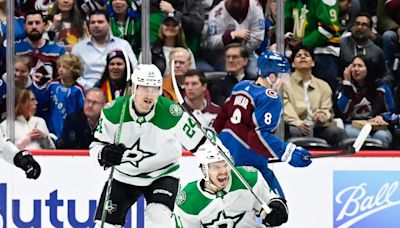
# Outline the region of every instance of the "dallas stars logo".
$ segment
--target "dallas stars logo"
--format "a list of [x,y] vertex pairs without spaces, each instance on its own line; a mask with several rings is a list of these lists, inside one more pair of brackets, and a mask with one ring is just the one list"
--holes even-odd
[[231,228],[235,228],[236,226],[239,222],[244,216],[245,212],[238,214],[234,216],[227,216],[224,211],[222,211],[218,213],[217,217],[208,223],[203,223],[203,226],[206,227],[212,227]]
[[128,162],[132,164],[133,166],[137,168],[139,167],[139,163],[146,158],[156,155],[153,153],[140,149],[140,137],[134,144],[130,149],[129,147],[130,152],[127,155],[124,162]]

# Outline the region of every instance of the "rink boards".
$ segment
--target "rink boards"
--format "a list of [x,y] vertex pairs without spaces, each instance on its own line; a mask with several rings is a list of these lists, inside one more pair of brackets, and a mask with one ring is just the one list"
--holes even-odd
[[[294,168],[286,164],[275,164],[271,166],[278,177],[288,200],[290,215],[289,223],[281,227],[299,228],[308,227],[318,228],[323,227],[377,227],[396,228],[400,227],[400,220],[396,215],[400,215],[400,152],[394,151],[379,152],[379,151],[364,153],[357,157],[320,159],[314,161],[310,167],[304,168]],[[38,151],[35,156],[42,167],[42,174],[37,181],[27,180],[23,172],[0,160],[0,228],[5,227],[93,227],[93,219],[98,198],[109,172],[102,170],[95,161],[90,160],[86,151],[73,152],[69,151],[48,152],[44,151]],[[185,155],[182,159],[182,184],[186,183],[201,176],[194,157]],[[127,218],[127,227],[143,227],[144,215],[144,203],[141,199],[137,205],[133,206]]]

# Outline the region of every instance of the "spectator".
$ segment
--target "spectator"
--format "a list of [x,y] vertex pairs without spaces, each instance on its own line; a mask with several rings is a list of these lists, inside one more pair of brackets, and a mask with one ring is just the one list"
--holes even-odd
[[[44,119],[33,115],[36,113],[37,101],[32,91],[25,89],[21,89],[16,91],[16,96],[15,119],[14,123],[15,129],[15,139],[16,145],[18,149],[30,150],[41,149],[54,149],[55,147],[50,135]],[[6,132],[7,120],[6,120],[1,123],[2,132]]]
[[162,4],[161,10],[167,13],[173,13],[177,17],[182,19],[182,27],[186,38],[187,45],[195,55],[196,55],[200,46],[200,39],[204,23],[205,18],[203,6],[201,1],[195,0],[184,0],[182,9],[181,10],[173,8],[172,4],[166,1],[162,1],[161,6]]
[[355,18],[351,28],[351,36],[343,38],[340,43],[341,50],[340,53],[340,59],[341,69],[343,69],[351,63],[355,56],[359,54],[363,54],[367,56],[371,59],[376,69],[383,74],[377,76],[391,75],[389,70],[388,72],[385,60],[385,56],[381,48],[374,44],[371,38],[374,36],[372,32],[372,23],[371,16],[366,13],[359,13]]
[[106,57],[108,52],[115,49],[121,49],[125,50],[133,67],[137,66],[137,59],[133,52],[131,47],[127,41],[113,36],[110,32],[109,17],[106,11],[102,10],[97,10],[92,12],[91,13],[89,19],[89,29],[91,36],[81,41],[72,48],[72,53],[80,58],[83,62],[84,68],[83,75],[78,79],[78,83],[82,85],[85,90],[91,88],[100,80],[106,66]]
[[127,87],[127,69],[124,56],[122,50],[117,49],[110,51],[107,55],[107,63],[104,71],[100,81],[95,84],[95,87],[99,88],[105,93],[106,97],[106,102],[109,102],[121,96],[124,96],[126,85]]
[[233,43],[225,46],[225,66],[227,73],[225,77],[221,80],[211,81],[209,83],[209,88],[211,95],[211,100],[215,103],[219,105],[223,105],[225,101],[229,96],[234,85],[241,81],[246,80],[250,80],[252,79],[245,71],[249,56],[248,50],[242,45],[237,43]]
[[205,98],[205,94],[207,90],[207,80],[203,72],[195,70],[190,70],[185,73],[184,80],[184,84],[185,96],[184,98],[185,102],[189,107],[191,112],[202,122],[202,126],[208,127],[212,128],[215,119],[218,113],[220,112],[221,108],[217,105],[213,103]]
[[[388,85],[375,80],[376,76],[374,75],[377,73],[371,60],[366,55],[357,55],[353,60],[349,66],[345,68],[343,75],[344,80],[338,90],[337,97],[337,106],[345,122],[345,128],[349,137],[356,138],[361,130],[352,126],[352,120],[366,120],[379,125],[387,125],[388,119],[384,120],[383,116],[387,117],[391,116],[390,113],[394,113],[395,109],[392,93]],[[388,147],[392,140],[392,136],[389,130],[371,131],[371,137],[381,140],[386,147]]]
[[[248,50],[250,54],[259,47],[264,37],[264,17],[262,9],[257,0],[228,0],[221,2],[210,11],[208,25],[208,37],[202,46],[207,50],[206,55],[202,56],[204,58],[214,71],[224,71],[224,58],[223,51],[226,46],[231,43],[242,43]],[[201,71],[203,67],[198,66]]]
[[78,5],[81,10],[81,14],[85,16],[84,17],[86,20],[87,22],[89,19],[89,15],[93,12],[99,10],[105,10],[106,8],[106,1],[108,0],[77,0]]
[[[6,24],[7,6],[7,2],[4,0],[0,0],[0,74],[2,74],[7,71],[6,70]],[[14,24],[13,22],[14,28],[14,39],[17,41],[24,39],[26,37],[26,33],[24,29],[24,26],[25,22],[24,17],[20,17],[14,16]]]
[[58,149],[88,149],[90,144],[94,138],[94,132],[97,126],[101,111],[104,106],[106,102],[106,97],[103,91],[98,88],[93,88],[86,91],[83,111],[79,110],[72,114],[67,116],[64,125],[60,138],[57,140],[56,145]]
[[49,130],[58,137],[60,137],[64,124],[65,119],[68,114],[71,114],[83,108],[84,98],[83,88],[75,80],[81,75],[82,69],[82,65],[80,60],[78,57],[71,54],[65,54],[57,61],[58,69],[59,79],[50,82],[46,89],[40,89],[36,86],[32,88],[35,94],[38,99],[39,105],[38,115],[44,117],[49,125]]
[[[192,69],[195,69],[196,67],[193,54],[186,44],[186,40],[183,31],[181,22],[181,18],[173,14],[166,14],[162,24],[160,28],[158,38],[151,48],[152,59],[152,63],[158,67],[165,78],[170,72],[170,68],[168,63],[170,62],[169,58],[171,50],[177,47],[181,47],[186,49],[189,51],[192,60],[190,64]],[[141,53],[139,57],[141,63]]]
[[48,81],[57,77],[57,71],[56,62],[60,56],[65,53],[65,49],[61,46],[53,42],[46,40],[43,35],[45,31],[45,22],[43,16],[41,12],[33,10],[26,12],[25,19],[25,30],[28,37],[22,41],[15,43],[15,51],[17,55],[29,55],[33,68],[31,73],[34,77],[34,79],[39,86],[44,86]]
[[383,0],[378,0],[377,3],[378,30],[382,33],[382,49],[385,54],[388,65],[390,69],[393,69],[396,54],[400,54],[400,16],[398,16],[400,11],[400,1],[398,0],[387,1]]
[[140,49],[141,44],[136,42],[134,38],[135,28],[134,24],[140,17],[140,10],[138,10],[138,0],[108,0],[107,9],[109,13],[110,17],[110,21],[112,34],[116,37],[127,40],[134,50]]
[[[153,44],[158,39],[159,35],[159,30],[163,21],[164,17],[165,13],[166,14],[174,13],[174,10],[178,10],[181,11],[184,3],[184,0],[150,0],[150,11],[149,20],[150,44]],[[139,19],[137,25],[139,26],[135,26],[136,30],[135,34],[135,39],[140,45],[141,41],[141,19]],[[138,2],[143,2],[140,0],[138,0]]]
[[54,5],[55,0],[28,0],[30,1],[22,0],[17,0],[15,6],[18,10],[20,15],[22,16],[26,16],[26,13],[31,10],[34,10],[42,12],[43,15],[46,16],[48,15],[48,12],[52,10]]
[[290,46],[294,47],[300,44],[307,47],[314,49],[315,59],[314,57],[315,65],[313,69],[313,74],[327,82],[331,88],[332,91],[335,91],[337,84],[338,69],[339,65],[338,60],[340,49],[340,40],[338,14],[338,5],[336,1],[306,0],[294,0],[285,2],[285,22],[286,32],[293,32],[293,38],[290,43]]
[[[170,55],[169,53],[170,64],[172,64],[172,60],[176,61],[175,62],[175,66],[174,67],[175,71],[175,75],[177,83],[180,88],[179,92],[183,93],[184,92],[183,88],[184,84],[184,76],[187,71],[191,68],[192,60],[190,52],[187,49],[180,47],[171,50]],[[163,79],[163,83],[162,87],[163,91],[163,96],[174,101],[177,101],[176,92],[173,87],[172,80],[172,76],[170,73],[168,76]]]
[[338,3],[339,21],[339,25],[340,27],[339,32],[342,38],[345,37],[352,35],[350,31],[352,19],[350,14],[351,0],[339,0]]
[[61,45],[63,45],[68,52],[71,52],[73,46],[78,43],[78,41],[86,37],[86,28],[84,18],[81,14],[81,12],[78,7],[77,0],[55,0],[52,15],[52,22],[49,27],[49,31],[48,32],[50,39]]
[[[21,89],[25,88],[30,89],[32,85],[32,81],[29,73],[31,69],[30,64],[30,58],[26,56],[16,56],[15,62],[14,65],[14,75],[15,85],[16,89]],[[7,88],[6,87],[7,75],[5,72],[0,79],[0,114],[6,112],[6,92]]]
[[340,142],[347,138],[346,132],[342,129],[337,127],[333,121],[332,92],[328,84],[324,81],[315,77],[312,73],[312,69],[315,65],[313,58],[313,50],[306,47],[301,47],[298,49],[294,49],[292,66],[295,70],[290,79],[284,86],[283,92],[284,114],[284,120],[289,129],[288,133],[288,137],[301,137],[305,136],[316,137],[325,139],[328,143],[334,147],[338,147]]
[[[277,5],[276,0],[268,0],[270,1],[266,1],[265,10],[264,29],[265,27],[264,39],[259,48],[255,51],[257,55],[258,56],[262,54],[263,52],[267,51],[271,43],[275,43],[276,36],[275,32],[275,28],[277,12]],[[257,58],[255,58],[254,67],[257,67]]]

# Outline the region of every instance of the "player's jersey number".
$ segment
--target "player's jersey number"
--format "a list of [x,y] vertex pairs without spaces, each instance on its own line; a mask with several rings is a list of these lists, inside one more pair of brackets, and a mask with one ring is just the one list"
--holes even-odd
[[[241,109],[236,108],[233,113],[230,119],[230,121],[234,124],[239,124],[241,122],[242,114],[240,110]],[[272,114],[269,112],[268,112],[264,114],[264,120],[265,124],[270,125],[272,122]]]
[[185,123],[183,127],[183,129],[188,137],[192,138],[195,133],[194,126],[195,128],[196,124],[192,118],[188,118],[188,123]]

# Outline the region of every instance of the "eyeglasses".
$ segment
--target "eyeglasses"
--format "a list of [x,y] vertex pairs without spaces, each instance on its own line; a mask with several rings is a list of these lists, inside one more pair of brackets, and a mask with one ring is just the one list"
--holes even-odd
[[369,24],[368,23],[356,22],[358,21],[354,22],[354,26],[358,27],[357,26],[365,27],[369,27]]
[[98,105],[102,105],[104,103],[96,101],[95,100],[85,99],[85,103],[90,104],[92,104],[94,106]]
[[236,55],[226,55],[225,58],[227,60],[231,60],[235,61],[239,59],[240,58],[242,58],[242,56]]

